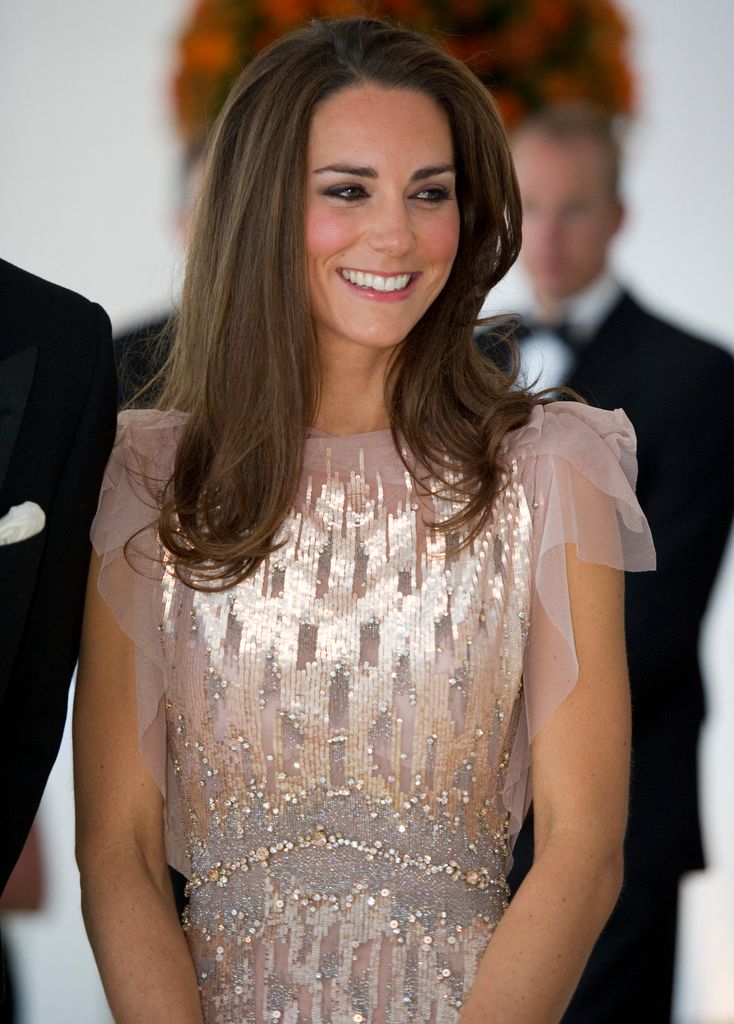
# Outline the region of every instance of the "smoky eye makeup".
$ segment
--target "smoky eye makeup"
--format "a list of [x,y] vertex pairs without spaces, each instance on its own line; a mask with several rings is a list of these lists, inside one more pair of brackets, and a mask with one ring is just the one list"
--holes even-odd
[[[320,190],[320,194],[329,198],[341,199],[346,202],[353,202],[368,196],[368,191],[362,184],[340,184],[326,187]],[[453,190],[446,186],[440,185],[433,185],[420,188],[411,193],[410,198],[416,199],[431,205],[437,205],[455,198]]]
[[332,198],[341,199],[350,202],[366,197],[368,194],[364,186],[356,184],[341,184],[339,185],[333,185],[320,190],[322,195]]
[[427,186],[415,192],[414,197],[423,201],[433,204],[439,204],[455,198],[452,190],[444,186]]

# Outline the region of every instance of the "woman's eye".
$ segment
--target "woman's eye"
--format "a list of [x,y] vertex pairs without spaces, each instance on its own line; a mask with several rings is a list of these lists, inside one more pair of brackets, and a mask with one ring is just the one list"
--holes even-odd
[[[368,197],[369,193],[363,185],[351,185],[333,186],[325,190],[323,194],[328,197],[337,199],[347,202],[354,202]],[[411,197],[429,205],[436,205],[451,199],[450,190],[442,186],[425,187]]]
[[437,204],[451,199],[451,194],[447,188],[437,186],[423,189],[414,195],[416,199],[433,204]]
[[347,186],[335,186],[326,190],[324,193],[327,196],[344,200],[348,202],[364,198],[367,194],[365,189],[359,185],[349,185]]

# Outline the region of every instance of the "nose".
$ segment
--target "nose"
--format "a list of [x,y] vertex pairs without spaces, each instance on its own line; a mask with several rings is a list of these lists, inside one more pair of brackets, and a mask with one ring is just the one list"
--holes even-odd
[[368,242],[374,250],[395,257],[406,255],[415,247],[415,235],[409,210],[402,195],[391,198],[386,197],[370,211],[371,218],[368,231]]

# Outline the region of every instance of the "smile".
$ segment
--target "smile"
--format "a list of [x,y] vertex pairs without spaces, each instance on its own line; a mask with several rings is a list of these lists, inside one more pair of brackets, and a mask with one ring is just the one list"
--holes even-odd
[[339,272],[346,281],[356,286],[380,292],[390,292],[401,291],[408,287],[414,275],[410,273],[386,276],[361,271],[342,268]]

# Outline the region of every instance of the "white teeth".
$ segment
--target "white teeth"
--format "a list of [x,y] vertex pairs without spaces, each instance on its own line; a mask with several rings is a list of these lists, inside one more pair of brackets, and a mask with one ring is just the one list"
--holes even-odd
[[341,269],[340,273],[345,280],[360,287],[370,288],[382,292],[389,292],[398,291],[406,288],[412,278],[412,274],[404,274],[389,276],[384,276],[355,270]]

